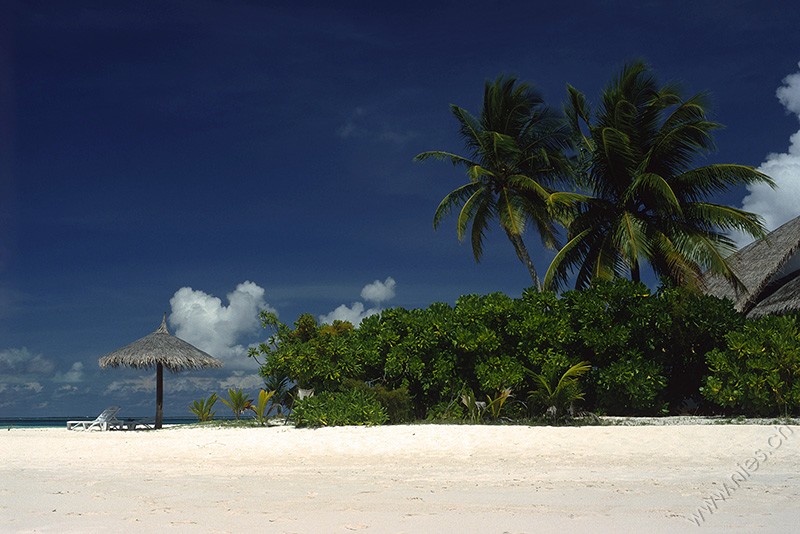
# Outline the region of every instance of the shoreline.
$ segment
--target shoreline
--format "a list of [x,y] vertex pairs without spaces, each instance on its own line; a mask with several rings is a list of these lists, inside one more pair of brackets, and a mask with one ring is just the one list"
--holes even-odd
[[[413,532],[445,530],[467,532],[530,532],[553,528],[584,532],[613,529],[617,531],[672,531],[689,528],[703,506],[717,506],[698,522],[710,530],[791,530],[800,517],[800,425],[686,424],[638,426],[604,425],[573,427],[493,425],[417,425],[299,429],[287,426],[251,427],[175,426],[155,432],[72,432],[59,428],[0,429],[0,532],[107,530],[193,532],[233,532],[257,528],[269,532]],[[728,494],[722,501],[715,493],[727,488]]]
[[[710,416],[680,415],[660,416],[597,416],[597,423],[579,419],[573,423],[556,426],[666,426],[689,425],[772,425],[777,424],[800,425],[800,417],[754,417],[718,415]],[[64,428],[68,420],[93,419],[77,417],[36,417],[22,418],[6,417],[0,419],[0,429],[53,428]],[[193,417],[166,417],[164,427],[194,427],[213,428],[215,423],[219,423],[221,427],[235,426],[236,420],[232,418],[221,418],[208,422],[199,424]],[[511,421],[483,422],[484,426],[518,426],[541,427],[554,426],[544,422]],[[465,422],[431,422],[422,420],[398,425],[383,425],[387,426],[403,426],[414,425],[418,426],[435,425],[469,426],[474,423]],[[268,426],[293,426],[282,422],[284,417],[277,417],[278,423],[273,422]],[[251,422],[255,425],[256,420],[251,417],[243,417],[241,423]]]

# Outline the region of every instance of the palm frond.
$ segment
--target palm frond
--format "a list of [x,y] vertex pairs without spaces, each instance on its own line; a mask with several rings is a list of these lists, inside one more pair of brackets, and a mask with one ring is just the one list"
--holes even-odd
[[763,218],[756,214],[729,206],[704,202],[692,202],[684,204],[687,221],[705,229],[715,228],[725,232],[734,230],[747,234],[756,239],[764,237],[766,233]]
[[686,171],[674,177],[672,181],[673,187],[679,197],[688,200],[701,200],[710,195],[724,192],[731,188],[759,183],[764,183],[775,189],[776,184],[770,177],[748,166],[735,164],[715,164]]
[[654,173],[645,172],[636,176],[629,187],[625,191],[622,196],[622,201],[627,203],[634,202],[638,199],[644,204],[651,208],[656,208],[668,213],[675,213],[680,214],[682,211],[681,205],[670,185],[662,176]]
[[463,165],[470,167],[475,166],[479,166],[479,164],[470,159],[453,153],[441,151],[427,151],[417,155],[412,159],[415,161],[425,161],[429,159],[447,161],[449,160],[454,166]]
[[592,229],[586,229],[581,232],[568,241],[556,254],[546,272],[542,285],[545,290],[557,290],[563,281],[567,278],[568,272],[567,266],[569,262],[568,260],[571,253],[581,245],[583,241],[590,233]]
[[480,261],[483,253],[483,240],[489,225],[489,221],[495,216],[492,204],[488,202],[484,202],[479,204],[472,217],[471,240],[473,255],[476,261]]
[[616,228],[612,238],[614,249],[619,251],[622,256],[629,267],[633,268],[640,258],[651,256],[652,248],[650,241],[647,234],[646,224],[632,213],[626,211],[621,214],[616,224]]
[[475,154],[480,154],[485,152],[486,148],[483,143],[483,138],[481,137],[482,129],[479,121],[466,110],[455,105],[451,105],[451,112],[456,118],[460,125],[460,134],[465,143],[466,147],[470,149]]
[[514,236],[520,236],[524,233],[526,216],[525,212],[520,209],[519,197],[510,193],[508,189],[504,189],[499,192],[499,198],[497,203],[500,221],[501,226]]
[[[464,203],[458,215],[456,223],[457,234],[458,240],[463,240],[469,223],[475,215],[478,210],[490,202],[489,194],[484,186],[478,186]],[[476,257],[480,257],[479,253]]]
[[462,186],[447,194],[438,206],[434,214],[433,223],[434,229],[438,228],[443,218],[449,214],[454,207],[461,206],[470,198],[481,185],[480,184],[471,182]]

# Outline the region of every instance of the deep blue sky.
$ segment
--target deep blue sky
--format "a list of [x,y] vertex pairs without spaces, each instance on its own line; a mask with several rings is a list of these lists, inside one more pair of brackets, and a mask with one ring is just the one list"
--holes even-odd
[[[98,370],[96,358],[155,330],[164,311],[202,348],[227,347],[225,370],[167,377],[167,415],[186,415],[187,401],[235,384],[255,389],[254,365],[236,353],[265,337],[241,311],[268,304],[289,324],[302,312],[324,315],[343,305],[424,307],[434,301],[454,302],[460,294],[503,291],[516,297],[531,281],[501,232],[490,233],[483,262],[475,264],[468,243],[458,244],[452,220],[434,233],[430,219],[441,197],[464,181],[464,172],[442,163],[412,163],[413,155],[430,149],[463,150],[449,103],[478,112],[485,80],[508,73],[538,86],[552,105],[560,107],[566,82],[584,91],[591,100],[627,60],[648,60],[662,81],[682,81],[687,93],[710,92],[714,118],[727,126],[717,136],[718,150],[708,161],[760,165],[769,153],[786,152],[799,120],[776,99],[776,90],[800,62],[800,11],[793,2],[725,1],[511,3],[421,2],[406,3],[207,1],[0,1],[0,416],[94,414],[110,404],[121,404],[127,416],[152,412],[152,378],[149,372]],[[394,298],[371,302],[360,294],[366,283],[395,279]],[[170,299],[184,287],[197,306],[179,322]],[[254,299],[237,311],[226,296],[247,280]],[[544,272],[551,257],[531,234],[526,238],[539,271]],[[718,200],[741,206],[743,190]],[[211,323],[223,338],[198,332]]]

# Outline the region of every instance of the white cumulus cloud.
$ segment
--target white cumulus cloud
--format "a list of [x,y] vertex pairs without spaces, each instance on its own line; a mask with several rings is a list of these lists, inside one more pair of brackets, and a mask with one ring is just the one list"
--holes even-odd
[[180,288],[170,300],[171,309],[170,322],[175,328],[175,335],[217,358],[226,360],[226,364],[245,365],[250,362],[245,356],[248,348],[240,343],[242,337],[259,331],[260,327],[258,316],[261,310],[276,311],[265,302],[265,290],[253,282],[247,281],[238,285],[235,290],[227,295],[228,305],[224,304],[219,298],[189,287]]
[[24,385],[23,390],[35,393],[40,393],[44,389],[40,382],[30,382],[25,384]]
[[219,381],[219,388],[224,391],[231,389],[241,389],[252,394],[252,392],[264,388],[264,379],[258,374],[248,374],[242,371],[235,371],[233,374]]
[[364,318],[374,315],[380,312],[380,308],[375,308],[365,309],[364,303],[356,302],[349,307],[343,304],[339,306],[329,313],[319,317],[320,322],[331,324],[337,320],[349,322],[357,327]]
[[0,376],[7,375],[10,377],[24,375],[50,375],[55,369],[55,363],[39,354],[35,354],[25,347],[20,348],[11,348],[0,351]]
[[361,292],[361,298],[367,301],[378,303],[392,299],[395,295],[396,281],[391,277],[387,277],[383,283],[378,280],[364,286]]
[[[102,387],[92,380],[87,379],[87,375],[93,373],[94,368],[81,361],[66,362],[50,359],[25,347],[0,350],[0,407],[13,407],[17,410],[28,410],[42,402],[47,404],[48,400],[41,401],[44,396],[51,401],[58,398],[63,400],[63,396],[89,392],[95,387]],[[96,358],[92,363],[96,366]]]
[[[319,316],[320,322],[330,324],[337,320],[351,322],[354,326],[358,326],[364,318],[380,313],[381,309],[379,306],[368,308],[361,302],[355,302],[350,306],[343,304],[327,314]],[[366,301],[375,303],[376,305],[394,298],[396,283],[392,277],[388,277],[384,282],[377,280],[363,287],[360,294],[362,299]]]
[[81,362],[74,362],[69,370],[65,373],[57,373],[53,380],[55,382],[74,383],[83,381],[84,377],[84,364]]
[[[775,181],[777,188],[773,189],[764,184],[756,184],[748,187],[748,193],[742,201],[742,209],[762,215],[768,230],[773,230],[794,217],[800,215],[800,129],[790,137],[788,152],[769,154],[758,170],[768,175]],[[783,81],[783,85],[777,89],[776,96],[788,112],[796,114],[800,120],[800,72],[787,76]],[[753,239],[746,236],[735,235],[734,237],[741,247]]]
[[149,374],[138,378],[115,380],[108,384],[105,390],[105,394],[113,394],[120,393],[124,394],[146,392],[151,392],[155,391],[156,385],[156,380],[154,375]]

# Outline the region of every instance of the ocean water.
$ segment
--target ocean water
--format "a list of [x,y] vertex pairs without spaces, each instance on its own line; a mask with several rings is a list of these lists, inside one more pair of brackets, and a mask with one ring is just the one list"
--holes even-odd
[[[92,420],[92,417],[78,416],[76,417],[49,417],[27,418],[0,418],[0,429],[17,428],[66,428],[66,422],[74,420]],[[164,425],[179,424],[188,424],[197,422],[196,417],[165,417],[163,421]]]

